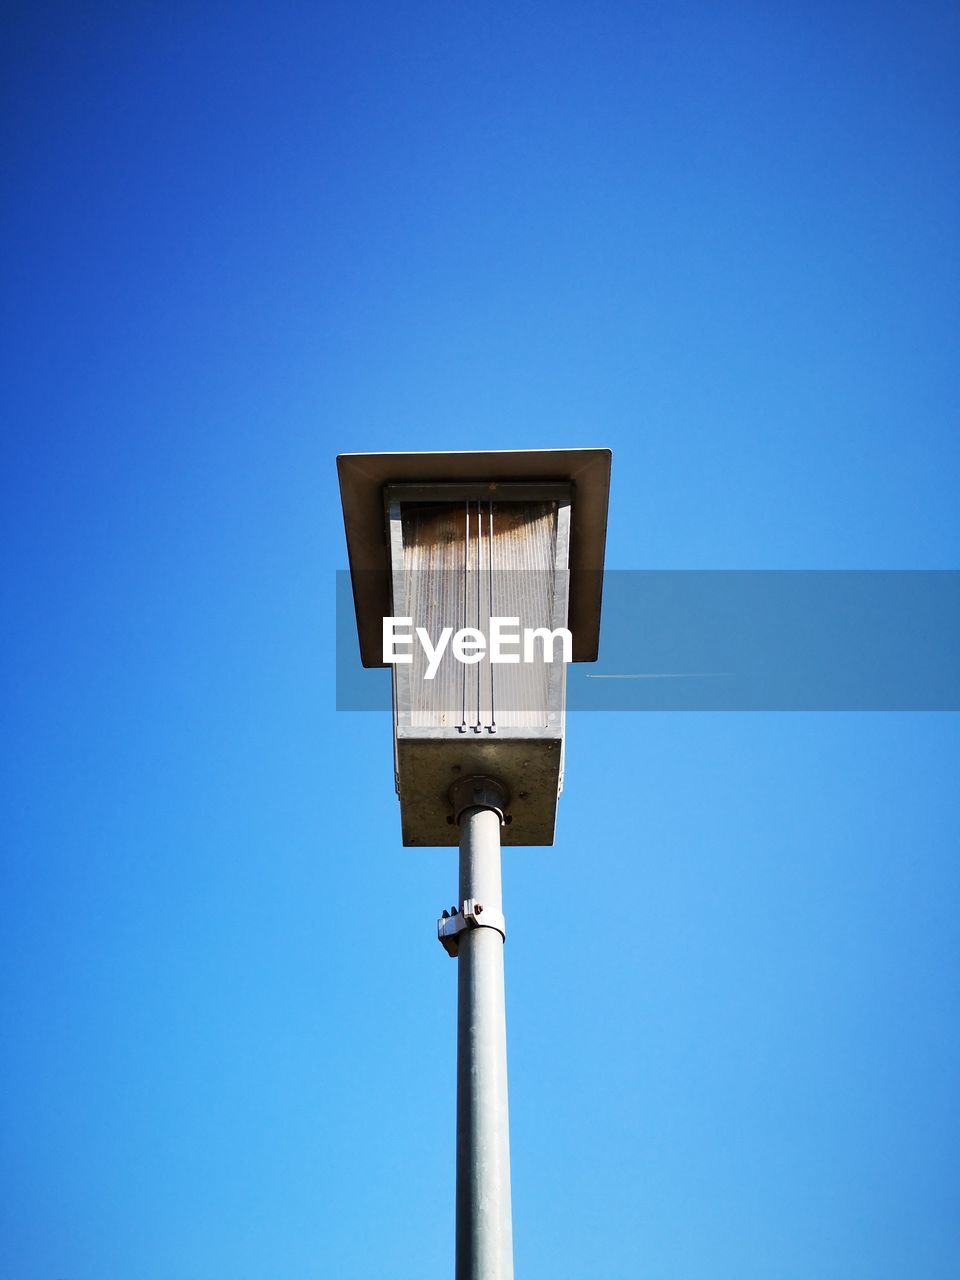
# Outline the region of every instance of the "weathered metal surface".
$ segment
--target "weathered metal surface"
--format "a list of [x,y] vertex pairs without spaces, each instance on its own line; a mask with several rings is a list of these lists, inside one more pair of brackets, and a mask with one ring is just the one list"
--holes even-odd
[[459,842],[448,792],[451,783],[459,777],[485,773],[503,782],[510,796],[506,822],[501,831],[503,845],[552,845],[554,838],[562,752],[561,737],[536,736],[535,731],[516,731],[510,736],[447,735],[407,737],[400,733],[395,742],[403,844],[407,846],[453,846]]
[[[504,830],[504,844],[552,844],[561,781],[566,667],[559,652],[552,663],[545,662],[541,643],[534,662],[491,663],[488,656],[473,664],[462,664],[448,647],[432,679],[425,678],[429,658],[418,642],[409,649],[413,661],[394,667],[395,758],[404,845],[455,845],[448,791],[457,774],[487,773],[502,780],[512,796],[512,810]],[[391,489],[387,514],[393,572],[393,616],[409,618],[436,642],[444,628],[473,627],[489,638],[491,617],[518,618],[517,635],[527,628],[557,629],[566,623],[569,508],[565,487],[558,487],[555,498],[545,486],[536,498],[428,502],[420,491],[415,502],[403,501],[404,492]]]
[[[490,638],[490,617],[518,618],[520,628],[555,628],[555,594],[563,585],[557,577],[558,533],[567,511],[555,501],[527,502],[468,502],[454,503],[391,503],[391,535],[395,556],[394,607],[400,616],[409,616],[436,641],[446,627],[455,633],[468,626]],[[561,689],[550,682],[551,666],[543,661],[492,664],[488,654],[472,665],[458,661],[449,644],[432,679],[425,679],[428,662],[423,646],[412,646],[413,664],[397,668],[397,680],[409,686],[409,720],[402,723],[425,728],[447,727],[463,732],[492,732],[514,727],[546,727],[562,710]]]

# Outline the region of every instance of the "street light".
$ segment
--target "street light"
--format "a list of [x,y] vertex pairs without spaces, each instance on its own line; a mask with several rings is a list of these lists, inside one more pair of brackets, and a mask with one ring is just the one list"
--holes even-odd
[[610,461],[607,449],[340,455],[337,460],[363,666],[392,666],[396,784],[404,845],[460,845],[459,902],[438,920],[438,937],[449,954],[458,958],[456,1280],[506,1280],[513,1275],[503,971],[504,918],[502,908],[500,846],[553,844],[558,796],[562,788],[566,660],[591,661],[597,657]]

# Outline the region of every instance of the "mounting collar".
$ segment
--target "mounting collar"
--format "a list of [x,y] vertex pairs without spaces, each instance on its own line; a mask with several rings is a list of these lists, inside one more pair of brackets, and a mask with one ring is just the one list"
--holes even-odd
[[490,809],[497,813],[502,825],[504,821],[509,800],[509,795],[502,783],[492,777],[481,775],[474,775],[456,780],[449,789],[448,796],[454,812],[454,821],[458,824],[463,813],[470,808],[481,808]]
[[458,955],[460,935],[469,929],[487,927],[496,930],[505,941],[505,920],[502,912],[486,909],[475,899],[471,898],[464,901],[460,912],[452,908],[450,912],[444,911],[438,921],[438,939],[450,956],[454,957]]

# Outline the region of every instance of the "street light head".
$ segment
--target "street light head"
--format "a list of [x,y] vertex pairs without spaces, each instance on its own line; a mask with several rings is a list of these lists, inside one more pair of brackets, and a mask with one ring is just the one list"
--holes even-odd
[[562,772],[566,661],[591,661],[597,657],[610,460],[609,449],[505,452],[340,455],[338,467],[363,666],[392,665],[396,772],[405,845],[447,845],[459,842],[450,788],[468,778],[494,779],[507,798],[503,832],[504,844],[552,844]]

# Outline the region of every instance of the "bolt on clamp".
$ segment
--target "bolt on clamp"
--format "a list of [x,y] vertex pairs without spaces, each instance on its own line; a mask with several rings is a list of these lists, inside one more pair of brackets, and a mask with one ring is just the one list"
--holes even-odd
[[488,927],[498,931],[505,942],[505,919],[502,912],[486,908],[474,898],[464,900],[462,908],[458,911],[453,906],[449,912],[444,910],[437,924],[438,939],[450,956],[456,957],[458,953],[460,934],[469,929]]

